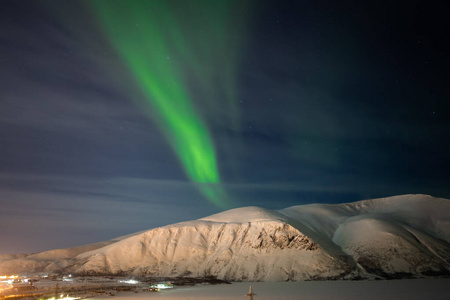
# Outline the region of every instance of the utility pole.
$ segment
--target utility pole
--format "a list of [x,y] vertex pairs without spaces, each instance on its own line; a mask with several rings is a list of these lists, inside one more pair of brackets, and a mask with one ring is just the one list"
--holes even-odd
[[252,291],[252,286],[250,286],[249,289],[249,293],[244,296],[246,296],[250,299],[248,300],[254,300],[253,296],[255,296],[258,294],[254,294]]
[[59,283],[57,283],[55,287],[55,299],[58,299],[59,297],[58,293],[59,295]]

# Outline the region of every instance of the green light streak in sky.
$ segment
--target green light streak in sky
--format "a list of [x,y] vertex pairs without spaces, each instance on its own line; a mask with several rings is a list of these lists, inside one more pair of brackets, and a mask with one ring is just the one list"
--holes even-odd
[[[197,104],[214,106],[213,98],[217,85],[216,81],[222,82],[219,86],[229,104],[227,108],[237,115],[233,78],[237,51],[233,45],[238,42],[228,30],[237,24],[231,16],[235,9],[230,1],[132,1],[89,1],[99,17],[103,28],[110,40],[133,74],[145,96],[145,102],[141,104],[143,109],[150,113],[151,118],[156,120],[182,164],[185,171],[189,178],[196,183],[203,195],[216,205],[225,206],[226,195],[219,185],[211,185],[220,181],[215,151],[212,139],[206,125],[193,101],[192,82],[202,87],[195,95],[206,99],[195,99]],[[215,78],[215,73],[221,73],[220,78]],[[214,69],[215,66],[221,67],[219,71]]]

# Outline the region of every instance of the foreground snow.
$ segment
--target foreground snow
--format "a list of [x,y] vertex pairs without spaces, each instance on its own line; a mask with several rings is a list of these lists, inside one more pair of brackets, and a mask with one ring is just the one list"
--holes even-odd
[[[296,282],[256,282],[248,283],[242,282],[229,285],[198,286],[178,288],[158,293],[119,293],[112,299],[119,300],[132,300],[155,299],[177,300],[178,299],[189,300],[200,299],[223,300],[248,299],[244,296],[248,291],[250,283],[253,288],[253,292],[256,293],[255,300],[288,300],[301,299],[316,300],[345,299],[349,300],[356,299],[362,299],[369,300],[373,299],[394,300],[420,300],[424,299],[443,300],[449,299],[450,291],[450,278],[445,279],[422,279],[378,281],[318,281]],[[111,299],[111,297],[105,296],[100,297],[90,298],[88,300],[100,300]]]
[[404,195],[393,197],[361,201],[336,205],[316,204],[296,206],[277,211],[256,207],[237,208],[197,220],[170,225],[100,243],[75,248],[55,250],[30,255],[0,256],[0,269],[3,273],[62,272],[76,274],[127,274],[131,275],[203,277],[210,276],[233,281],[273,281],[366,278],[395,278],[415,276],[450,275],[450,200],[423,195]]

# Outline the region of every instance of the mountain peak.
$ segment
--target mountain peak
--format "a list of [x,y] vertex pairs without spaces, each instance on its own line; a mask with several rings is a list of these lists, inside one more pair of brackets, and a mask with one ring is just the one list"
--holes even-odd
[[276,221],[286,221],[286,217],[278,212],[263,208],[254,206],[245,207],[232,209],[200,219],[198,220],[205,221],[227,223],[240,223],[253,222]]

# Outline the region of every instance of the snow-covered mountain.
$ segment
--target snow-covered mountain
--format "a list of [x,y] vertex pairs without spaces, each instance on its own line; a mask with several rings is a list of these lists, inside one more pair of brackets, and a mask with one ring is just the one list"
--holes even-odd
[[404,195],[335,205],[315,204],[295,206],[277,211],[256,207],[247,207],[234,209],[193,221],[178,223],[95,244],[67,249],[62,249],[27,255],[0,255],[0,273],[60,272],[78,274],[123,274],[165,276],[183,276],[194,277],[215,276],[220,279],[236,280],[267,281],[355,278],[450,275],[450,200],[423,195]]

